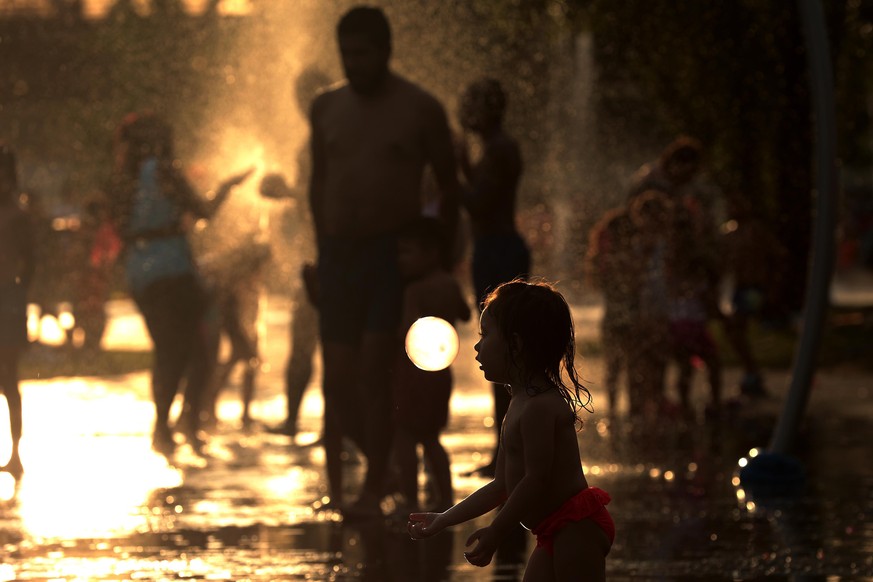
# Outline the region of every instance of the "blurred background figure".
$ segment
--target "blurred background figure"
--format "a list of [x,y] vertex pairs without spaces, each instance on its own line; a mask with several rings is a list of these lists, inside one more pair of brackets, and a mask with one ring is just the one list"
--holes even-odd
[[709,323],[714,320],[722,320],[723,316],[719,306],[721,263],[718,249],[711,245],[699,244],[694,227],[688,214],[680,213],[672,219],[668,232],[668,247],[666,265],[668,276],[668,330],[672,356],[678,367],[677,389],[681,412],[688,418],[694,418],[691,402],[691,384],[696,362],[701,362],[706,369],[710,392],[710,402],[705,408],[706,418],[715,419],[720,415],[722,388],[722,365],[718,347],[709,331]]
[[[182,424],[190,423],[192,415],[197,414],[199,418],[199,426],[205,429],[217,427],[218,422],[217,404],[222,391],[226,388],[230,377],[236,368],[242,367],[242,410],[240,418],[244,431],[252,427],[251,404],[255,394],[257,374],[261,366],[257,330],[258,308],[264,271],[271,258],[270,244],[257,240],[239,241],[229,256],[206,255],[196,261],[204,279],[209,300],[207,319],[210,370],[208,383],[198,411],[188,408],[183,411]],[[225,361],[220,361],[221,339],[226,338],[230,346],[230,353]]]
[[84,331],[84,337],[82,347],[91,351],[98,350],[107,322],[105,306],[110,295],[116,264],[122,248],[122,242],[111,219],[109,205],[104,192],[94,194],[84,205],[82,228],[86,238],[87,262],[82,283],[78,289],[79,295],[75,305],[76,325]]
[[[484,77],[474,81],[466,87],[460,99],[459,120],[464,132],[458,146],[459,164],[463,179],[462,203],[470,218],[473,240],[472,277],[476,303],[480,310],[486,296],[500,284],[531,273],[531,255],[527,244],[518,231],[516,223],[516,207],[519,183],[523,172],[523,164],[519,143],[502,127],[508,99],[500,83],[494,78]],[[494,384],[492,388],[494,403],[494,428],[498,436],[509,402],[509,394],[504,386]],[[495,445],[491,461],[476,471],[482,475],[493,476],[495,468],[497,445]],[[471,159],[470,137],[475,137],[481,144],[481,154],[475,161]]]
[[15,152],[0,141],[0,389],[5,396],[8,409],[12,447],[11,456],[0,469],[19,479],[24,471],[19,452],[19,445],[22,434],[22,405],[19,384],[19,357],[28,344],[27,327],[27,292],[32,280],[35,266],[34,231],[29,214],[20,206]]
[[[261,181],[260,192],[266,198],[287,200],[286,210],[283,216],[283,234],[291,236],[298,264],[291,268],[291,302],[290,349],[285,371],[286,417],[282,424],[273,431],[293,438],[297,435],[299,410],[305,390],[311,379],[313,371],[313,361],[318,343],[318,317],[313,297],[305,283],[308,278],[311,282],[314,275],[315,247],[315,236],[311,223],[307,189],[311,174],[311,159],[309,144],[298,151],[296,183],[290,186],[282,175],[275,173],[266,175]],[[315,95],[330,84],[330,78],[319,67],[309,66],[302,71],[295,81],[295,91],[298,109],[307,114]]]
[[[397,231],[422,214],[422,175],[430,165],[442,193],[440,213],[453,228],[457,204],[457,177],[450,130],[443,106],[428,91],[391,71],[392,42],[390,25],[382,9],[357,5],[342,16],[337,26],[338,46],[347,82],[317,96],[311,108],[312,171],[310,201],[318,248],[318,298],[320,337],[322,341],[324,410],[324,448],[330,499],[349,520],[380,517],[390,452],[392,395],[390,389],[397,350],[397,331],[402,315],[402,280],[397,263]],[[357,500],[351,505],[343,503],[342,435],[354,436],[367,457],[367,475]]]
[[[601,323],[601,342],[605,364],[604,384],[607,392],[610,416],[616,417],[619,405],[621,374],[625,373],[626,380],[631,371],[628,357],[633,342],[637,339],[633,333],[638,306],[640,268],[633,246],[634,238],[634,226],[627,207],[619,207],[606,212],[592,228],[590,232],[585,268],[587,282],[602,294],[604,307]],[[629,403],[630,409],[636,409],[638,403]]]
[[[394,388],[394,457],[398,462],[400,490],[405,502],[396,512],[405,518],[408,513],[419,510],[419,467],[418,444],[422,446],[425,463],[431,477],[434,494],[429,503],[430,510],[443,511],[454,504],[450,458],[440,441],[440,435],[448,423],[453,381],[451,367],[436,371],[421,370],[412,363],[402,350],[398,357]],[[406,281],[404,293],[402,323],[400,329],[400,339],[405,338],[407,332],[418,319],[431,316],[440,318],[455,326],[457,321],[469,321],[471,312],[457,279],[443,267],[443,250],[446,246],[446,234],[442,224],[435,218],[423,217],[402,231],[399,241],[399,266]]]
[[673,204],[666,193],[656,190],[647,190],[633,199],[629,210],[634,229],[633,245],[639,274],[637,278],[638,286],[636,293],[637,308],[632,335],[636,340],[630,344],[628,385],[631,417],[650,426],[657,421],[665,403],[665,374],[670,353],[668,339],[668,317],[669,297],[667,264]]
[[[153,446],[156,451],[166,455],[173,454],[175,443],[169,415],[171,406],[186,375],[185,402],[193,410],[201,410],[200,401],[210,373],[205,317],[208,301],[203,283],[197,271],[187,235],[193,220],[211,217],[233,189],[248,177],[250,170],[227,179],[220,185],[212,199],[203,198],[195,193],[182,173],[174,151],[174,142],[170,126],[154,113],[129,114],[118,127],[115,142],[115,159],[111,195],[112,214],[125,245],[125,274],[130,291],[145,321],[154,346],[154,360],[152,372],[152,390],[156,411]],[[186,439],[196,451],[204,445],[198,431],[199,415],[193,415],[185,431]]]

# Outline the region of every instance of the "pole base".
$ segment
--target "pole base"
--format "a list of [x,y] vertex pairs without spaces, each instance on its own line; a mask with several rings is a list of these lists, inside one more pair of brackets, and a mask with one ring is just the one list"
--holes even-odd
[[802,464],[796,459],[788,455],[767,451],[762,451],[748,459],[744,464],[741,460],[741,468],[739,472],[740,484],[750,497],[761,499],[793,496],[802,490],[806,480],[805,471]]

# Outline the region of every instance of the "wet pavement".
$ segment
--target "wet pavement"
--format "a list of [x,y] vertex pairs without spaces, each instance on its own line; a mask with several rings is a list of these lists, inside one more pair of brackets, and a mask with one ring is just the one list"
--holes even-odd
[[[242,431],[237,377],[219,405],[220,426],[201,457],[182,446],[171,465],[149,449],[153,415],[146,372],[107,377],[62,378],[23,382],[25,436],[21,446],[26,472],[16,492],[7,474],[0,478],[0,580],[320,580],[429,581],[518,580],[531,540],[528,534],[507,542],[492,565],[479,570],[463,560],[464,541],[487,517],[419,543],[408,539],[402,521],[387,519],[345,524],[334,513],[314,511],[312,503],[325,494],[322,449],[312,445],[320,431],[321,404],[317,370],[302,405],[301,434],[296,441],[266,431],[284,418],[282,373],[288,345],[288,304],[271,296],[262,332],[265,360],[252,413],[259,424],[247,433]],[[602,360],[583,354],[579,366],[594,395],[596,411],[578,437],[589,482],[610,492],[618,535],[608,562],[609,580],[873,580],[873,376],[851,369],[819,371],[794,454],[806,467],[806,484],[792,497],[755,500],[736,486],[737,461],[753,447],[767,445],[789,379],[785,371],[767,373],[771,399],[749,403],[736,402],[717,420],[704,420],[705,387],[699,373],[694,393],[699,415],[690,421],[666,413],[653,427],[634,426],[625,415],[625,402],[611,415],[602,389]],[[489,390],[473,361],[474,326],[462,327],[450,424],[443,440],[451,456],[457,495],[468,495],[484,481],[462,475],[488,460],[494,442]],[[138,317],[129,302],[111,303],[112,320],[103,345],[108,349],[148,349]],[[595,337],[599,309],[593,304],[576,306],[577,330],[582,340]],[[363,467],[352,455],[347,465],[352,490],[363,476]],[[724,377],[728,396],[733,396],[740,372],[728,369]],[[8,455],[8,443],[0,438],[0,460]]]

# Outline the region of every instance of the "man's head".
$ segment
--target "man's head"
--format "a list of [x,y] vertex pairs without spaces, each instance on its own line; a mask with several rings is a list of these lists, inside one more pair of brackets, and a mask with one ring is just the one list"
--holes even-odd
[[357,93],[368,94],[378,89],[387,76],[388,64],[391,54],[391,31],[387,18],[381,9],[368,6],[358,6],[348,11],[337,24],[337,34],[342,62],[346,77],[352,89]]

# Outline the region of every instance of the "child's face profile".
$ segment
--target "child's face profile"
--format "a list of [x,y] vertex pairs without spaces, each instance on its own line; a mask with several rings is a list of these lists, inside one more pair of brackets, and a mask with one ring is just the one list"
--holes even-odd
[[510,365],[512,361],[510,346],[497,325],[496,321],[486,307],[480,318],[480,338],[474,347],[477,353],[476,358],[478,362],[486,380],[500,384],[510,384]]

